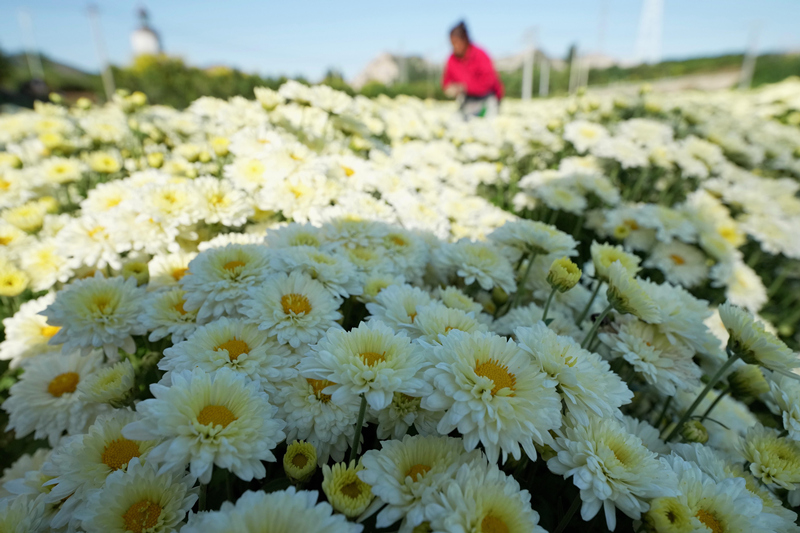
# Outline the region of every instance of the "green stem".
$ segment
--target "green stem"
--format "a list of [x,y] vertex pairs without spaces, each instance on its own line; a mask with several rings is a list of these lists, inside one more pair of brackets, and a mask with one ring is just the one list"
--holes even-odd
[[581,348],[586,348],[594,337],[599,327],[603,320],[611,310],[613,307],[610,303],[602,312],[595,322],[593,323],[592,327],[586,337],[581,344]]
[[700,420],[701,423],[707,418],[715,407],[723,398],[729,391],[729,387],[727,386],[721,390],[718,395],[701,417]]
[[580,506],[581,506],[582,501],[580,497],[580,493],[578,493],[572,503],[566,514],[562,518],[555,530],[553,530],[553,533],[562,533],[567,527]]
[[755,251],[751,256],[747,262],[747,265],[752,268],[756,267],[755,266],[759,261],[762,255],[762,251],[760,247],[755,250]]
[[579,327],[587,315],[603,283],[601,280],[597,280],[595,288],[588,303],[579,316],[576,323]]
[[522,278],[520,280],[517,285],[517,291],[516,291],[512,302],[509,306],[509,309],[516,307],[520,297],[526,281],[536,257],[537,257],[537,254],[533,253],[530,258],[527,266]]
[[198,512],[202,512],[206,510],[206,506],[207,492],[208,484],[201,484],[200,486],[198,504]]
[[546,321],[550,305],[555,293],[557,289],[553,288],[550,293],[546,301],[545,306],[543,312],[542,321]]
[[662,423],[664,419],[670,404],[673,399],[673,396],[669,396],[666,400],[654,426],[656,429],[660,429]]
[[786,279],[788,275],[788,269],[782,268],[780,272],[776,278],[771,284],[767,291],[768,297],[772,297],[778,290]]
[[677,424],[676,424],[665,438],[664,441],[669,442],[680,430],[683,425],[690,417],[694,411],[700,404],[707,394],[722,377],[727,370],[733,365],[735,361],[739,359],[739,355],[731,355],[729,351],[729,358],[718,370],[712,377],[706,386],[691,405],[684,413]]
[[348,462],[353,461],[357,458],[357,452],[358,448],[367,406],[367,402],[364,392],[361,395],[361,402],[353,440]]

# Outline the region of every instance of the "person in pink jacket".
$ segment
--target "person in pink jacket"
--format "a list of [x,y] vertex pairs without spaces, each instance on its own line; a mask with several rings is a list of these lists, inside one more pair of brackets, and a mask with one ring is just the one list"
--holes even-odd
[[504,94],[503,85],[499,78],[487,53],[470,41],[465,23],[461,22],[450,31],[450,36],[453,52],[447,61],[442,81],[443,89],[448,96],[455,97],[460,100],[460,107],[463,114],[481,116],[496,113],[497,107]]

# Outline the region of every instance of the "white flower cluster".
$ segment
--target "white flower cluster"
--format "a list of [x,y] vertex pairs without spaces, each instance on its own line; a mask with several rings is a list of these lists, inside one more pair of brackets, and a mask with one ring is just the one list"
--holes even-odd
[[[289,81],[278,91],[256,89],[256,100],[200,98],[184,111],[146,105],[143,95],[123,95],[100,108],[38,104],[35,112],[0,117],[0,309],[4,314],[2,407],[16,443],[32,452],[8,459],[0,483],[0,531],[155,532],[362,531],[521,533],[551,529],[603,531],[627,526],[655,533],[800,531],[794,510],[800,499],[800,360],[791,348],[798,315],[779,287],[791,284],[800,253],[791,228],[800,223],[800,139],[784,84],[741,95],[569,98],[509,107],[495,119],[463,121],[448,107],[405,98],[371,100]],[[778,330],[754,316],[780,310]],[[723,111],[729,101],[741,104],[731,116]]]

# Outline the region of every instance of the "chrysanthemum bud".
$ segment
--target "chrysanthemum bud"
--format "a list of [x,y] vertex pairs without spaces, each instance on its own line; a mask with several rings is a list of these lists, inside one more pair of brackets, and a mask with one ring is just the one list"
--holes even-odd
[[126,400],[134,384],[135,374],[131,361],[123,360],[109,367],[105,367],[82,379],[78,385],[77,390],[79,394],[85,401],[101,403],[107,403],[119,408]]
[[708,432],[701,422],[694,420],[690,420],[685,423],[681,429],[681,436],[688,442],[704,444],[708,441]]
[[759,367],[751,364],[746,364],[733,371],[728,378],[728,382],[730,386],[731,394],[738,399],[755,397],[760,395],[769,391],[770,387]]
[[507,302],[509,297],[507,293],[499,286],[495,286],[492,290],[492,300],[496,305],[501,305]]
[[150,167],[155,168],[159,168],[163,165],[164,161],[164,157],[163,153],[159,152],[153,152],[147,155],[147,162]]
[[567,257],[554,260],[550,267],[547,276],[547,281],[551,287],[562,293],[569,291],[577,284],[580,279],[582,273],[578,266]]
[[367,509],[373,498],[370,485],[364,482],[357,476],[357,472],[365,468],[359,463],[352,461],[348,464],[343,462],[335,464],[332,468],[327,465],[323,465],[323,477],[322,488],[329,502],[334,509],[348,517],[355,517],[361,514]]
[[283,459],[283,465],[285,473],[293,483],[302,483],[308,481],[316,471],[317,465],[317,455],[314,446],[308,442],[295,440],[288,446]]
[[146,284],[149,280],[149,272],[147,263],[135,261],[131,261],[123,265],[121,272],[122,276],[126,279],[132,277],[137,280],[137,285],[140,286]]

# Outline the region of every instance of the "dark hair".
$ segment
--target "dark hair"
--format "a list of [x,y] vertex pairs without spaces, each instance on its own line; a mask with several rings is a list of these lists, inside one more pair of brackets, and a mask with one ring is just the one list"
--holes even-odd
[[469,43],[470,41],[468,31],[466,26],[464,22],[461,20],[458,24],[451,29],[450,34],[451,37],[455,37],[463,40]]

